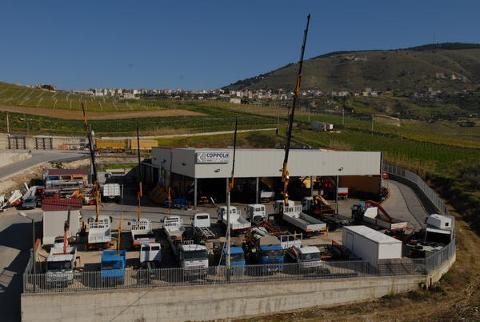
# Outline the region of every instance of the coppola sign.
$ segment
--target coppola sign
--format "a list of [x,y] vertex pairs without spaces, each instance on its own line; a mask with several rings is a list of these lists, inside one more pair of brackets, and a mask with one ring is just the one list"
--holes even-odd
[[229,162],[230,152],[214,151],[210,151],[212,152],[197,152],[196,155],[196,163],[199,164],[225,164]]

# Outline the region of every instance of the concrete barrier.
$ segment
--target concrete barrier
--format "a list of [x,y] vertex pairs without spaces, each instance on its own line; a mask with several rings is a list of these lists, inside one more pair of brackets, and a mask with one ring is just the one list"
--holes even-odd
[[27,152],[16,152],[2,151],[0,154],[0,167],[1,167],[17,162],[25,160],[31,158],[31,154]]
[[240,284],[221,285],[119,290],[65,294],[22,294],[22,321],[28,321],[160,321],[211,320],[245,317],[262,314],[267,314],[316,306],[324,307],[366,301],[388,295],[415,290],[420,284],[425,282],[425,276],[399,276],[395,277],[381,277],[328,280],[311,280],[276,283]]

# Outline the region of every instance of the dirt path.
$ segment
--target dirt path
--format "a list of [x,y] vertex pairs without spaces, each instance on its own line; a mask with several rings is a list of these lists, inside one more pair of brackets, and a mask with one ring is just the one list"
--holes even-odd
[[421,290],[391,297],[379,299],[372,302],[326,308],[315,308],[256,318],[248,319],[248,321],[328,321],[457,321],[461,320],[468,321],[480,321],[480,237],[469,228],[468,224],[457,218],[457,260],[453,267],[444,277],[435,288],[427,291]]
[[[203,116],[203,113],[193,111],[180,109],[163,109],[161,110],[152,111],[112,112],[88,112],[88,116],[89,120],[102,120],[123,119],[138,118],[161,117],[184,116]],[[33,115],[57,118],[71,120],[82,120],[82,112],[74,110],[67,110],[42,108],[5,106],[0,106],[0,111]]]

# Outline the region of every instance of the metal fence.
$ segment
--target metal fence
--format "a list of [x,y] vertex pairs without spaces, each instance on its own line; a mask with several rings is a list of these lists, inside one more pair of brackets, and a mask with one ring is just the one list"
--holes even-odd
[[438,211],[438,213],[444,215],[448,215],[448,211],[444,201],[438,195],[433,189],[429,187],[425,181],[419,176],[413,172],[384,162],[383,166],[383,170],[388,173],[402,178],[408,181],[416,186],[420,192],[422,192],[425,198],[427,198]]
[[410,275],[422,275],[426,273],[424,259],[404,259],[400,261],[379,263],[376,268],[365,261],[337,261],[321,262],[312,267],[306,267],[300,264],[285,264],[251,265],[236,267],[214,266],[207,269],[198,269],[194,270],[178,268],[146,269],[126,269],[124,273],[114,277],[102,275],[101,271],[48,274],[25,274],[24,279],[24,293],[43,293],[74,292],[107,289],[158,287],[164,287],[194,285],[213,285],[231,283],[237,283],[302,280],[317,279],[335,279],[359,277]]

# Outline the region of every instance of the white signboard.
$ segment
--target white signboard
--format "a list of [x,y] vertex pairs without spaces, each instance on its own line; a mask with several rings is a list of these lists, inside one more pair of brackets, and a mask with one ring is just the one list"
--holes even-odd
[[230,152],[220,151],[211,151],[209,152],[197,152],[196,155],[196,163],[199,164],[225,164],[229,162]]

